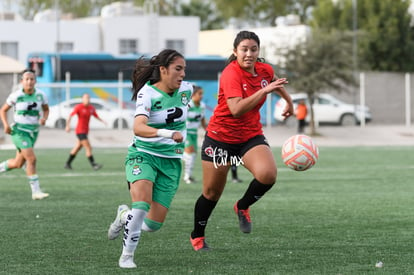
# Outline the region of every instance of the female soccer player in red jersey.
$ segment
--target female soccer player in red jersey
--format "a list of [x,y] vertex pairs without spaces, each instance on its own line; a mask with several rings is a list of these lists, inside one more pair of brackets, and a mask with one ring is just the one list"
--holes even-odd
[[229,58],[226,66],[221,75],[219,88],[218,103],[210,120],[202,147],[203,187],[201,195],[195,203],[194,216],[194,228],[189,239],[195,251],[210,249],[205,241],[205,230],[208,220],[224,189],[228,172],[231,164],[244,165],[254,178],[251,182],[242,198],[235,203],[234,209],[239,221],[240,230],[245,233],[251,233],[251,221],[248,208],[264,195],[276,183],[277,168],[272,152],[264,136],[260,119],[260,109],[266,99],[267,94],[274,92],[278,94],[288,102],[283,114],[287,118],[294,113],[292,101],[290,96],[282,86],[288,82],[285,78],[277,78],[271,66],[259,58],[260,46],[260,39],[255,33],[247,31],[240,31],[234,41],[232,54]]
[[70,132],[70,123],[73,116],[76,115],[78,116],[78,121],[75,132],[78,138],[77,142],[70,152],[69,157],[65,164],[64,168],[67,169],[72,170],[71,164],[77,154],[83,146],[86,149],[85,153],[91,165],[94,170],[98,170],[103,166],[95,162],[92,152],[92,147],[89,141],[88,137],[89,127],[89,123],[91,116],[93,116],[100,121],[106,125],[106,122],[99,117],[94,106],[90,102],[90,96],[87,94],[83,94],[82,99],[82,103],[76,105],[67,119],[65,131]]

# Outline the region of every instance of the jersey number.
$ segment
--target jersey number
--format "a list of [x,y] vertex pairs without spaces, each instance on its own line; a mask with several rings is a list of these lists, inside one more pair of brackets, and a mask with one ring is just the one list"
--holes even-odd
[[178,108],[168,109],[167,111],[168,113],[166,121],[167,124],[172,123],[173,123],[175,119],[179,119],[183,114],[183,110],[177,107]]
[[37,103],[35,102],[31,103],[29,106],[28,104],[28,108],[26,109],[31,110],[37,107]]

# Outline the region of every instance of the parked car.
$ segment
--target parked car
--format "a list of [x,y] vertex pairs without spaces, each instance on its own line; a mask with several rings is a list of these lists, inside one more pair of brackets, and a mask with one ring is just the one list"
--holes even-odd
[[[118,124],[122,128],[132,128],[134,116],[134,111],[129,109],[123,109],[113,103],[96,98],[91,98],[90,103],[95,107],[98,114],[103,120],[107,122],[107,125],[106,125],[92,116],[90,120],[90,129],[118,128]],[[63,129],[66,127],[66,121],[74,106],[82,102],[80,98],[74,98],[56,105],[50,106],[50,111],[48,119],[46,122],[46,127]],[[71,122],[71,126],[72,128],[76,127],[77,121],[77,116],[75,115]]]
[[[366,122],[369,122],[372,118],[370,110],[367,106],[354,105],[343,102],[329,94],[317,94],[313,106],[315,122],[321,124],[355,125],[360,123],[363,113]],[[288,124],[292,124],[295,118],[293,116],[285,121],[282,112],[286,105],[286,101],[282,98],[276,102],[274,113],[274,117],[276,121]],[[306,122],[309,123],[310,119],[310,107],[308,98],[306,93],[291,94],[291,96],[295,110],[300,100],[305,100],[308,110],[308,114],[306,118]]]

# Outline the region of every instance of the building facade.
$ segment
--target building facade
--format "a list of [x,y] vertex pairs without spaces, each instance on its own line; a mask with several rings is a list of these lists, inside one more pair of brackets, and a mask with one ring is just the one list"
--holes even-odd
[[[139,10],[134,12],[125,12],[129,10],[127,6],[117,10],[116,6],[111,9],[107,9],[97,17],[74,19],[66,18],[62,16],[56,16],[56,12],[52,10],[45,11],[32,21],[19,20],[17,16],[0,17],[0,54],[8,56],[26,64],[27,55],[31,52],[65,52],[88,53],[106,52],[114,55],[133,54],[154,54],[166,48],[173,48],[187,56],[198,54],[198,36],[200,28],[199,18],[194,16],[159,16],[156,12]],[[128,5],[131,3],[117,3],[117,5]]]

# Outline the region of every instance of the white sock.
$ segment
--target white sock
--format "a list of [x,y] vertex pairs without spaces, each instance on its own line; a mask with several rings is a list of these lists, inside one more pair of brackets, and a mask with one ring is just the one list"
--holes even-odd
[[142,230],[146,232],[153,232],[153,231],[145,222],[145,220],[142,226]]
[[192,175],[192,173],[194,165],[196,154],[194,153],[184,153],[183,155],[184,165],[185,163],[184,170],[184,179],[189,179]]
[[32,192],[32,193],[36,193],[40,191],[39,181],[38,176],[37,174],[29,176],[28,175],[29,182]]
[[7,162],[8,162],[7,160],[0,163],[0,173],[5,172],[8,170]]
[[122,255],[133,255],[138,245],[141,233],[141,229],[144,219],[146,216],[148,211],[133,208],[129,211],[127,215],[126,220],[124,231],[123,244],[123,248]]

